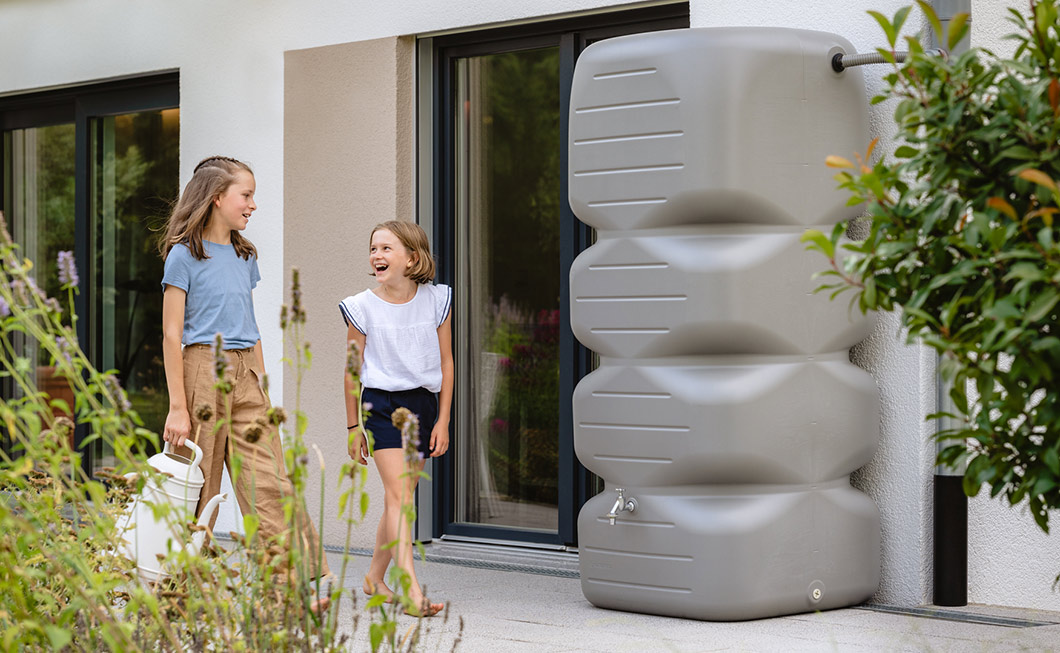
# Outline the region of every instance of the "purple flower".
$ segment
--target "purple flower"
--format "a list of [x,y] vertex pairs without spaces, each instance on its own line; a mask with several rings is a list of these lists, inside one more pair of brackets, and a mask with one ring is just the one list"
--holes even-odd
[[75,288],[79,286],[79,277],[77,271],[73,251],[60,251],[58,254],[58,274],[60,282],[63,286],[69,286]]
[[26,284],[20,279],[15,279],[10,282],[10,287],[15,300],[16,304],[23,305],[27,303],[28,299],[26,293]]
[[119,381],[115,376],[109,374],[104,377],[104,384],[111,394],[116,408],[120,413],[124,413],[130,411],[132,407]]
[[491,430],[497,433],[503,432],[508,429],[508,425],[507,421],[501,418],[494,418],[491,423]]
[[367,412],[371,412],[373,405],[371,402],[364,402],[362,405],[363,411]]
[[56,344],[65,360],[69,366],[73,367],[73,362],[71,354],[71,345],[64,337],[60,336],[56,338]]
[[8,317],[11,313],[10,308],[8,304],[4,298],[0,295],[0,317]]

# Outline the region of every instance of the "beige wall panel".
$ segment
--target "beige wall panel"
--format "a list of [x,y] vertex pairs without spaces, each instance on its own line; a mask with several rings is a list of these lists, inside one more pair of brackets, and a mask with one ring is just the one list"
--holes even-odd
[[[339,470],[348,459],[342,381],[345,358],[346,329],[338,309],[338,301],[373,285],[366,258],[371,227],[385,219],[414,219],[413,167],[414,105],[413,38],[398,37],[286,52],[284,74],[284,248],[286,296],[290,302],[290,267],[299,267],[307,316],[305,336],[313,354],[312,367],[303,376],[300,403],[308,418],[307,444],[319,446],[325,461],[323,516],[321,521],[321,475],[311,473],[306,495],[309,510],[327,545],[344,545],[347,531],[344,518],[338,514]],[[373,467],[369,476],[370,509],[364,523],[354,528],[350,546],[371,549],[382,505],[382,487]],[[294,410],[297,400],[296,375],[287,373],[284,388],[284,406]]]

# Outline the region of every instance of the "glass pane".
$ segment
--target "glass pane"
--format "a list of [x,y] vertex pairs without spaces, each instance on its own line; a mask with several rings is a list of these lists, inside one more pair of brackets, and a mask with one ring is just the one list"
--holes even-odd
[[[57,268],[58,251],[74,249],[75,231],[74,211],[75,191],[75,129],[73,123],[45,127],[13,130],[4,133],[5,204],[4,209],[14,239],[20,245],[22,255],[32,260],[34,264],[30,272],[38,286],[44,289],[49,296],[60,299],[67,311],[67,303],[61,294]],[[36,388],[47,392],[54,398],[64,399],[73,406],[72,392],[65,378],[56,375],[47,354],[36,347],[34,342],[16,336],[12,345],[36,364]],[[10,392],[17,392],[17,388],[8,388]]]
[[[161,352],[162,262],[156,250],[157,235],[178,192],[179,109],[170,109],[99,118],[91,121],[93,251],[91,276],[99,298],[90,303],[91,355],[101,368],[116,370],[133,406],[149,429],[161,433],[169,404]],[[95,469],[113,464],[113,452],[97,442],[93,460]]]
[[456,343],[468,343],[459,357],[458,384],[457,490],[456,521],[556,532],[558,527],[559,327],[560,268],[559,247],[560,116],[558,47],[465,58],[457,61],[456,117],[457,285],[462,302]]

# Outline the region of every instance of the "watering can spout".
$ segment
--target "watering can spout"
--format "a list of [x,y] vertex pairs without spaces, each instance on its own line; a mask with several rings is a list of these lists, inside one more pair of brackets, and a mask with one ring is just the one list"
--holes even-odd
[[[221,493],[213,497],[208,501],[201,514],[197,522],[198,526],[204,529],[208,528],[211,519],[219,504],[227,500],[227,493]],[[190,554],[197,554],[203,545],[206,534],[206,530],[197,530],[193,535],[187,549]]]

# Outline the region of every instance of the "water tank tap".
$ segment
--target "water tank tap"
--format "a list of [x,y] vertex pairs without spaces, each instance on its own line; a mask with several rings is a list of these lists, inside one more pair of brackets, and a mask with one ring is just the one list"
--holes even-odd
[[610,511],[606,516],[609,520],[610,526],[615,524],[618,513],[626,511],[631,513],[635,511],[637,503],[635,499],[631,497],[627,499],[624,496],[624,488],[615,488],[618,495]]

